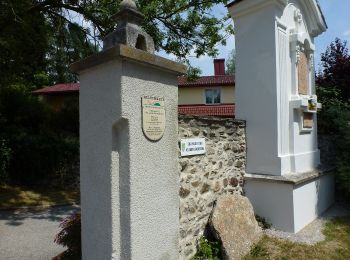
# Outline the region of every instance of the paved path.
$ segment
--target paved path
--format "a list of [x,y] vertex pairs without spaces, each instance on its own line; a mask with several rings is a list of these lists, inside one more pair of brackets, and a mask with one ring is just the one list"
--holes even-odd
[[59,207],[42,211],[22,213],[16,213],[8,211],[0,211],[0,260],[25,260],[29,259],[38,260],[46,260],[51,259],[55,256],[64,251],[64,249],[54,243],[54,238],[60,229],[59,228],[60,222],[66,217],[79,210],[77,207]]

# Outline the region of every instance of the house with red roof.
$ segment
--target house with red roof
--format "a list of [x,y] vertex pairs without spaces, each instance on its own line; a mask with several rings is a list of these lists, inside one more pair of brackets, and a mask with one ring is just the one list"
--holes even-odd
[[61,110],[65,103],[69,101],[74,101],[79,102],[79,94],[80,84],[78,83],[65,83],[63,84],[57,84],[53,86],[49,86],[32,92],[34,96],[35,95],[39,97],[39,99],[48,104],[56,111],[57,111]]
[[185,76],[178,79],[179,93],[179,114],[186,114],[200,116],[234,117],[235,89],[235,76],[225,74],[225,59],[214,59],[214,76],[204,76],[200,77],[195,81],[188,81]]
[[[190,81],[185,77],[179,77],[178,81],[179,93],[179,114],[184,114],[188,115],[203,116],[234,117],[235,105],[235,76],[225,74],[225,59],[214,59],[214,76],[203,76],[194,81]],[[66,83],[42,88],[33,92],[33,94],[49,104],[57,111],[61,109],[67,100],[78,97],[80,85],[79,83]]]

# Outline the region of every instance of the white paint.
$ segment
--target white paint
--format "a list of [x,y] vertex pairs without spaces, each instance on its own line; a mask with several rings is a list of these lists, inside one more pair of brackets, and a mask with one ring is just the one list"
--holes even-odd
[[205,138],[194,138],[190,139],[182,139],[180,144],[181,154],[182,157],[188,156],[205,154],[206,152],[206,147]]
[[334,176],[330,175],[326,175],[316,180],[306,184],[295,187],[293,193],[294,205],[294,228],[296,233],[303,228],[308,224],[314,220],[321,214],[325,211],[333,204],[335,200],[334,195]]
[[293,186],[285,184],[286,185],[279,185],[272,182],[252,181],[248,180],[250,181],[245,181],[244,189],[246,195],[251,202],[254,208],[255,214],[266,218],[268,222],[272,223],[274,227],[285,231],[294,232],[293,211]]
[[[177,153],[177,108],[178,104],[177,73],[157,67],[148,66],[141,61],[135,62],[130,58],[116,56],[113,60],[80,72],[80,127],[81,149],[81,197],[82,219],[82,241],[83,259],[178,259],[179,205],[178,189],[179,185]],[[156,142],[152,142],[145,137],[142,130],[142,105],[141,98],[146,95],[160,97],[164,97],[166,113],[164,137]]]
[[[318,9],[316,1],[312,0],[303,1],[297,0],[276,0],[270,1],[254,0],[244,0],[232,6],[229,10],[235,22],[236,49],[237,53],[236,62],[236,118],[247,120],[247,172],[252,174],[283,175],[293,173],[300,173],[314,170],[320,163],[317,141],[317,134],[316,127],[307,133],[301,127],[302,117],[300,111],[301,107],[295,107],[296,101],[306,99],[298,95],[297,60],[299,46],[304,46],[311,54],[314,50],[314,37],[325,31],[326,27]],[[315,95],[313,68],[310,72],[310,95]],[[301,158],[310,160],[299,164]]]
[[266,218],[276,228],[283,231],[295,233],[299,231],[314,220],[334,203],[334,177],[331,175],[326,175],[311,181],[297,186],[290,184],[278,182],[274,182],[251,180],[246,180],[245,187],[245,191],[246,195],[250,200],[254,208],[255,213]]
[[[316,170],[320,163],[320,155],[317,142],[317,122],[315,115],[314,129],[304,129],[302,122],[305,109],[305,100],[309,100],[312,96],[316,100],[313,55],[315,49],[314,38],[324,32],[327,28],[316,0],[242,0],[228,8],[235,23],[236,57],[236,118],[246,120],[247,154],[246,173],[280,177],[292,174],[300,174]],[[332,179],[323,177],[298,187],[280,181],[270,182],[260,179],[248,179],[245,185],[247,196],[252,202],[258,214],[269,219],[276,227],[287,231],[296,232],[311,221],[325,209],[333,200]],[[309,60],[308,85],[310,86],[308,95],[299,95],[298,86],[298,65],[301,51],[306,51]],[[322,190],[318,189],[318,183],[322,184]]]

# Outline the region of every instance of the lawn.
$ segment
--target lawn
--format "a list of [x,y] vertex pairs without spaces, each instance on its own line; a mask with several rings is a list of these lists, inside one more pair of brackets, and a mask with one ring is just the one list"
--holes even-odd
[[19,207],[42,206],[49,206],[66,204],[79,203],[79,189],[64,189],[44,187],[34,188],[30,188],[18,186],[0,185],[0,209],[13,208]]
[[315,245],[311,246],[302,244],[298,244],[284,240],[265,236],[251,251],[250,255],[246,256],[243,260],[270,259],[288,260],[297,259],[320,259],[325,260],[346,259],[350,259],[350,217],[343,218],[338,218],[327,222],[323,231],[326,237],[326,240]]

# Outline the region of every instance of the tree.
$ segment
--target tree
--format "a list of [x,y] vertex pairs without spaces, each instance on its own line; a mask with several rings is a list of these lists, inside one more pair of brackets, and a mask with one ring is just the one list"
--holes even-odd
[[330,136],[335,150],[334,158],[331,158],[331,163],[337,166],[335,170],[336,174],[337,187],[349,200],[350,198],[350,114],[350,58],[346,46],[346,42],[343,42],[339,39],[337,39],[329,45],[325,53],[321,54],[322,66],[321,72],[317,76],[317,93],[319,101],[323,104],[322,109],[318,115],[318,126],[320,134]]
[[[13,0],[9,1],[1,1],[0,25],[2,29],[0,33],[0,64],[2,64],[2,76],[4,75],[17,78],[18,74],[27,82],[33,83],[33,88],[46,84],[76,80],[76,77],[67,69],[70,63],[89,55],[97,50],[103,37],[114,30],[116,26],[111,19],[112,15],[119,11],[120,0]],[[138,0],[137,4],[140,10],[145,16],[144,29],[153,37],[157,50],[162,49],[169,54],[173,54],[181,61],[189,64],[188,57],[194,53],[197,57],[205,54],[214,57],[218,54],[217,43],[226,44],[226,38],[234,32],[228,15],[224,17],[214,17],[211,13],[211,9],[218,4],[227,4],[228,0],[199,1],[195,0]],[[198,73],[198,69],[191,68],[190,72]],[[84,22],[77,24],[78,18],[83,18]]]
[[94,44],[86,38],[84,31],[83,32],[77,23],[69,23],[60,17],[52,17],[50,23],[53,23],[49,26],[57,28],[57,29],[51,32],[49,36],[49,47],[47,53],[47,68],[46,70],[49,77],[49,80],[52,84],[70,82],[75,82],[78,80],[76,75],[71,73],[69,66],[70,64],[90,55],[98,51],[98,46]]
[[[28,12],[32,6],[32,0],[13,0],[0,2],[0,93],[0,175],[2,182],[5,178],[10,182],[24,183],[29,184],[38,180],[42,181],[48,177],[55,177],[57,171],[62,169],[62,165],[67,169],[65,162],[69,157],[72,162],[78,155],[78,139],[75,133],[67,132],[66,121],[57,127],[53,127],[52,120],[53,114],[47,107],[31,94],[31,91],[39,87],[59,81],[63,82],[71,81],[74,76],[70,73],[68,68],[69,64],[84,57],[93,51],[90,42],[86,42],[80,27],[73,23],[69,23],[62,17],[51,16],[43,12]],[[66,111],[68,115],[70,111]]]
[[228,59],[226,63],[226,74],[231,75],[235,75],[236,69],[236,53],[235,49],[233,49],[230,54]]
[[[8,169],[10,178],[19,181],[30,181],[43,178],[60,167],[65,158],[71,158],[71,154],[76,154],[77,142],[76,136],[66,132],[73,131],[65,127],[61,129],[53,128],[51,112],[30,94],[32,90],[51,84],[69,82],[77,80],[76,76],[69,71],[69,64],[81,59],[97,51],[103,37],[115,29],[116,25],[112,21],[111,16],[119,11],[120,0],[9,0],[0,2],[0,104],[0,133],[1,149],[10,151],[5,158],[0,157],[0,165],[2,169]],[[188,62],[187,57],[194,54],[198,57],[205,54],[215,57],[218,53],[217,43],[226,44],[226,37],[232,33],[233,29],[228,16],[221,19],[210,14],[213,7],[218,4],[226,4],[227,0],[200,1],[196,0],[138,0],[137,4],[140,10],[145,16],[144,29],[154,38],[157,51],[163,48],[167,53],[176,55],[183,62]],[[72,113],[72,118],[76,114],[74,109],[67,109],[67,113]],[[189,70],[195,74],[199,72],[196,67]],[[61,119],[70,119],[62,114]]]
[[338,88],[341,92],[341,98],[345,101],[350,99],[350,56],[348,52],[347,45],[347,41],[342,41],[338,38],[327,47],[326,52],[321,55],[322,66],[322,70],[317,77],[317,85],[325,87],[325,86]]
[[43,14],[39,13],[35,15],[28,14],[27,11],[31,6],[31,1],[13,0],[15,1],[1,1],[0,4],[0,62],[1,66],[0,75],[0,88],[7,84],[12,84],[15,82],[23,81],[31,83],[35,83],[35,75],[45,70],[45,57],[48,45],[48,28],[46,25],[46,20]]
[[[162,49],[169,53],[173,54],[184,61],[193,50],[197,57],[206,54],[213,57],[218,54],[217,43],[226,44],[226,37],[233,32],[233,28],[230,24],[228,15],[220,19],[210,14],[211,9],[217,4],[227,4],[228,0],[196,1],[198,0],[140,0],[136,2],[141,12],[145,15],[145,20],[144,29],[154,38],[157,51]],[[74,19],[69,14],[73,12],[81,15],[86,20],[90,22],[97,31],[96,37],[101,38],[114,30],[115,26],[109,17],[119,10],[119,5],[122,0],[105,0],[101,1],[95,0],[34,0],[27,12],[40,13],[56,17],[61,17],[69,23],[73,23]],[[95,37],[88,26],[80,26],[81,30],[86,33],[86,37],[91,36]]]

